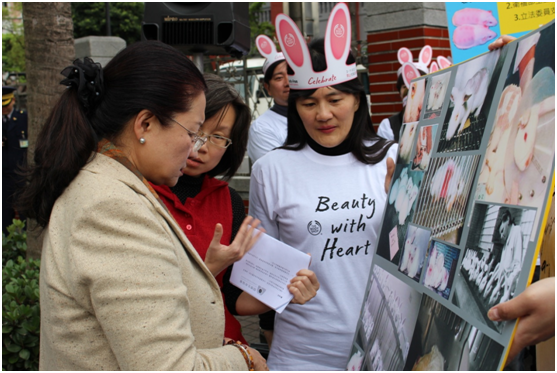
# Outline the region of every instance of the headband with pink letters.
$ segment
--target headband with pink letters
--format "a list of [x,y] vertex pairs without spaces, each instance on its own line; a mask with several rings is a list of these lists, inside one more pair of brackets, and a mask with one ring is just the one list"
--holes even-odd
[[350,52],[351,40],[351,32],[350,13],[345,3],[339,3],[333,8],[328,21],[324,40],[325,54],[327,69],[321,72],[315,72],[313,68],[309,50],[302,34],[294,22],[287,15],[279,14],[275,21],[276,32],[281,47],[289,66],[295,73],[288,76],[290,88],[302,90],[307,89],[315,89],[329,86],[355,79],[357,75],[356,64],[347,65],[346,60]]

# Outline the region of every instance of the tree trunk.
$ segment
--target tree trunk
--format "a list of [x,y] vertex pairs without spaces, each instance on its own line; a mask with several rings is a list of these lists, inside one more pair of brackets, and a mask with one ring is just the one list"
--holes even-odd
[[[27,86],[28,129],[29,139],[28,162],[32,164],[35,146],[37,137],[48,115],[64,88],[58,83],[64,78],[60,74],[63,68],[71,64],[75,57],[75,52],[73,34],[73,24],[71,16],[71,3],[55,2],[23,2],[22,7],[25,41],[25,51]],[[35,222],[28,219],[28,246],[27,257],[40,258],[42,243],[42,230]]]

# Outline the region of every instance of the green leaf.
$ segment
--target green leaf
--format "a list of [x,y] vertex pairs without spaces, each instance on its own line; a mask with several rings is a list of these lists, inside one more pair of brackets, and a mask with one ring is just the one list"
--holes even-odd
[[15,344],[11,344],[11,343],[6,345],[6,349],[10,352],[15,353],[20,351],[21,350],[21,346]]
[[13,330],[13,326],[9,325],[3,325],[2,328],[2,333],[4,334],[9,333]]
[[26,349],[22,349],[19,353],[19,357],[25,360],[29,359],[30,355],[30,351]]
[[19,356],[17,355],[13,355],[9,357],[8,360],[9,363],[12,364],[16,363],[19,359]]
[[15,291],[14,286],[12,284],[8,284],[7,286],[6,284],[5,290],[9,293],[13,294]]

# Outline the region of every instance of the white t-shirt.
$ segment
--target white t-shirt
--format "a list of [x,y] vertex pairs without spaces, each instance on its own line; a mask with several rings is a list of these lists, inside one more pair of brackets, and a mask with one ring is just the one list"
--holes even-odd
[[380,123],[377,131],[377,135],[385,139],[390,140],[394,140],[394,134],[390,123],[389,118],[384,118]]
[[248,155],[253,163],[272,150],[283,145],[287,136],[287,118],[271,110],[268,110],[253,121],[250,127],[247,148]]
[[[278,149],[261,158],[253,167],[250,186],[250,215],[260,219],[268,234],[312,256],[310,268],[316,273],[321,285],[316,297],[304,305],[289,304],[282,314],[276,314],[273,342],[268,361],[271,370],[342,370],[346,368],[370,270],[373,255],[387,198],[384,188],[384,182],[387,171],[386,159],[375,165],[367,165],[360,162],[351,154],[336,156],[322,156],[307,146],[299,151]],[[389,149],[388,156],[396,160],[397,144]]]

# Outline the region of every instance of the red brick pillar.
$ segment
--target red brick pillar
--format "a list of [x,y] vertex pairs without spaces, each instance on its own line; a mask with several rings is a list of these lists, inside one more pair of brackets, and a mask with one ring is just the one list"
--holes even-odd
[[411,50],[415,62],[417,62],[419,53],[423,46],[430,45],[433,50],[433,60],[440,55],[447,57],[451,54],[448,29],[445,27],[419,26],[404,29],[373,32],[369,33],[367,37],[368,42],[370,97],[373,123],[377,127],[382,119],[389,117],[402,109],[402,102],[396,89],[397,69],[401,66],[397,59],[398,48],[405,47]]

